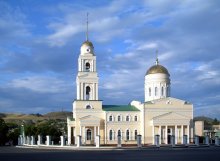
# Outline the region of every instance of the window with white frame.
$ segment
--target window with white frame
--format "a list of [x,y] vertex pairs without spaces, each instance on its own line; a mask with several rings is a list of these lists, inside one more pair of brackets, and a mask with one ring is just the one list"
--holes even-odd
[[130,116],[128,114],[126,117],[126,121],[130,121]]
[[129,140],[130,136],[130,134],[129,130],[126,130],[126,140]]
[[137,130],[135,130],[134,132],[135,138],[136,141],[137,139]]
[[109,133],[109,140],[113,140],[113,130],[110,130]]
[[151,88],[149,88],[149,96],[151,96]]
[[121,130],[118,130],[118,131],[117,135],[119,136],[123,136],[121,134]]
[[90,99],[91,95],[91,90],[89,86],[87,86],[86,89],[86,100],[90,100],[91,98]]
[[118,122],[122,121],[121,120],[121,116],[119,114],[118,116]]
[[109,117],[109,121],[113,121],[113,116],[111,114]]
[[134,118],[134,121],[138,121],[138,117],[136,115]]
[[90,71],[90,63],[88,61],[85,65],[86,67],[86,71]]

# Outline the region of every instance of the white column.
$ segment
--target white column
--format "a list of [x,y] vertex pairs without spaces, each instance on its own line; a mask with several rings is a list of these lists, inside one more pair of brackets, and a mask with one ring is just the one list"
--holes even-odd
[[75,145],[76,143],[76,127],[74,127],[73,131],[74,143]]
[[31,136],[31,145],[35,145],[35,136]]
[[82,136],[82,127],[80,125],[80,136]]
[[155,142],[154,143],[155,132],[154,126],[153,124],[152,131],[152,143],[154,146]]
[[107,142],[107,137],[106,139],[107,135],[107,116],[105,116],[105,129],[104,133],[105,131],[104,141],[105,145]]
[[95,82],[94,87],[94,100],[97,100],[97,89],[96,91],[97,84]]
[[168,144],[167,131],[168,128],[166,124],[165,129],[165,144]]
[[161,144],[161,140],[162,136],[161,135],[161,126],[159,126],[159,132],[158,130],[159,140],[159,144]]
[[98,83],[96,83],[96,100],[98,100]]
[[64,136],[60,136],[61,144],[61,146],[64,146],[65,144],[65,140]]
[[190,136],[190,127],[191,126],[187,125],[187,136],[188,134],[187,139],[187,144],[189,144]]
[[100,135],[100,126],[98,126],[98,135]]
[[181,138],[182,142],[181,142],[183,145],[183,136],[184,134],[183,129],[184,131],[183,125],[181,125]]
[[80,96],[79,89],[80,91],[79,82],[77,82],[77,83],[77,99],[78,101]]
[[77,138],[77,147],[80,147],[81,145],[81,136],[79,135],[75,138]]
[[47,146],[51,145],[51,136],[48,135],[47,134],[46,139],[47,145],[46,143]]
[[68,145],[72,144],[71,143],[71,126],[68,126]]
[[79,99],[84,100],[84,84],[83,83],[79,83],[81,84],[80,94],[81,92],[81,98]]
[[141,139],[141,135],[137,135],[137,144],[138,148],[141,148],[142,146]]
[[96,142],[96,126],[94,126],[94,142]]
[[175,124],[175,144],[177,144],[178,136],[177,124],[176,126]]
[[96,147],[99,148],[100,146],[100,136],[98,135],[95,137],[96,141]]
[[84,138],[84,143],[86,143],[86,131],[85,126],[83,126],[83,130]]

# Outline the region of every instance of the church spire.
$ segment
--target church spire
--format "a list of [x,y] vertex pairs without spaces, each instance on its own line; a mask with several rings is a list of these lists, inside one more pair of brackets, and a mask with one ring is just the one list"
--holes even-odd
[[88,41],[88,17],[89,13],[87,11],[87,15],[86,28],[86,41]]
[[158,55],[158,50],[156,50],[156,62],[155,62],[157,66],[159,64]]

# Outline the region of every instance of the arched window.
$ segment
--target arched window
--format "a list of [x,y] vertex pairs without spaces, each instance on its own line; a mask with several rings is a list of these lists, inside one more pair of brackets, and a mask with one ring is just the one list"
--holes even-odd
[[88,129],[86,134],[88,134],[86,136],[87,140],[91,140],[92,136],[91,138],[91,129]]
[[119,114],[118,116],[118,122],[122,121],[121,120],[121,116]]
[[118,134],[116,135],[121,136],[121,130],[118,130]]
[[122,134],[121,130],[118,130],[117,137],[120,136],[122,140]]
[[157,96],[157,87],[155,87],[155,96]]
[[87,86],[86,89],[86,100],[89,100],[90,98],[90,94],[91,90],[89,86]]
[[130,134],[128,129],[126,132],[126,140],[129,140],[130,136],[129,137]]
[[130,118],[128,114],[126,117],[126,121],[130,121]]
[[136,115],[134,118],[134,121],[138,121],[138,119]]
[[111,129],[109,132],[109,140],[113,140],[113,131]]
[[151,88],[149,88],[149,96],[151,96]]
[[135,135],[135,140],[137,140],[137,131],[136,129],[134,133]]
[[91,107],[92,106],[88,105],[87,104],[86,109],[91,109]]
[[109,116],[109,121],[113,121],[113,116],[111,116],[113,115]]
[[86,65],[86,71],[90,71],[90,63],[87,62]]
[[164,87],[162,87],[161,90],[161,95],[164,96]]

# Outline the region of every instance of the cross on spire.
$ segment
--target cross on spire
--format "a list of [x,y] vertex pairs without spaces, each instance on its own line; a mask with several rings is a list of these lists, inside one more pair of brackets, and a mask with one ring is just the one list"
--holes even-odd
[[87,11],[87,15],[86,28],[86,41],[88,41],[88,17],[89,13]]
[[158,56],[158,50],[156,50],[156,65],[160,64],[159,63]]

